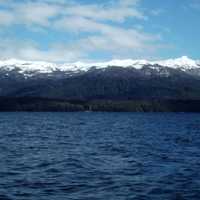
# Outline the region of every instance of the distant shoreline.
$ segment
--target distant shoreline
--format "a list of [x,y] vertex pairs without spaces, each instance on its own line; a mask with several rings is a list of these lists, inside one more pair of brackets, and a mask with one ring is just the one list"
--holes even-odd
[[90,100],[86,101],[80,100],[75,100],[53,99],[46,98],[16,97],[0,97],[0,112],[24,111],[33,112],[81,112],[79,111],[104,112],[196,112],[200,112],[200,100]]

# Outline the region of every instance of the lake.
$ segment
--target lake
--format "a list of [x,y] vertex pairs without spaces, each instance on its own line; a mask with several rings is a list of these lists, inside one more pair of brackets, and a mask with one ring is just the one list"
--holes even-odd
[[200,200],[200,114],[168,113],[97,113],[93,112],[61,113],[14,113],[0,113],[0,200],[7,200],[99,200],[186,200]]

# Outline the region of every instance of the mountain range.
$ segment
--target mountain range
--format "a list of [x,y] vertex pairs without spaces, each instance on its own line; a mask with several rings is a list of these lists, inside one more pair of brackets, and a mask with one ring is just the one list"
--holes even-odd
[[191,59],[186,56],[185,56],[175,59],[161,60],[157,61],[139,60],[125,59],[127,60],[112,60],[108,62],[90,63],[79,62],[59,64],[40,61],[26,61],[14,59],[2,60],[0,60],[0,69],[3,70],[9,71],[18,70],[18,72],[22,73],[25,75],[37,73],[44,73],[42,74],[52,73],[57,71],[66,72],[77,72],[84,71],[84,72],[88,71],[92,68],[100,69],[104,69],[110,67],[117,67],[130,68],[141,69],[145,66],[148,66],[152,68],[158,66],[167,67],[177,69],[187,70],[196,68],[200,68],[200,61]]
[[84,63],[80,62],[60,64],[44,62],[39,61],[35,62],[12,59],[0,61],[0,95],[3,99],[7,98],[12,99],[27,98],[30,102],[30,98],[49,99],[71,102],[81,105],[86,102],[108,101],[111,102],[126,102],[135,101],[139,102],[168,101],[200,101],[200,61],[191,59],[185,56],[180,58],[157,61],[139,60],[113,60],[108,62],[96,63]]

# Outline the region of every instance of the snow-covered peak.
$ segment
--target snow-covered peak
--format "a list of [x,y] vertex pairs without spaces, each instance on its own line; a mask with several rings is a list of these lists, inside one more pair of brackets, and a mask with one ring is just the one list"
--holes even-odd
[[156,65],[156,64],[164,67],[177,68],[189,69],[194,68],[199,68],[200,66],[200,61],[196,61],[191,59],[186,56],[185,56],[178,58],[174,59],[162,60],[157,61],[139,60],[125,59],[127,60],[112,60],[107,62],[89,63],[78,62],[74,63],[69,63],[65,64],[62,66],[63,68],[68,67],[75,67],[84,70],[86,70],[94,66],[98,68],[105,68],[110,66],[125,67],[133,67],[139,69],[146,65]]
[[13,59],[3,60],[0,61],[0,69],[3,68],[3,69],[12,70],[16,68],[18,68],[21,73],[33,72],[46,73],[51,73],[51,72],[59,70],[64,72],[67,71],[77,72],[80,71],[86,71],[90,69],[91,67],[95,67],[99,69],[104,68],[111,66],[126,67],[132,67],[138,69],[139,69],[146,65],[157,65],[155,64],[165,67],[176,68],[180,68],[184,70],[195,68],[200,68],[200,61],[196,61],[191,59],[186,56],[185,56],[178,58],[174,59],[162,60],[158,61],[138,60],[127,59],[125,60],[112,60],[107,62],[89,63],[80,62],[70,63],[59,64],[47,62],[39,61],[26,61]]
[[200,60],[197,60],[196,63],[200,68]]
[[0,61],[0,68],[9,69],[7,70],[12,70],[16,68],[19,68],[21,73],[26,72],[35,72],[35,71],[43,73],[49,73],[56,70],[57,66],[56,64],[52,63],[50,63],[42,61],[28,61],[13,59],[10,59],[6,60]]
[[182,56],[182,57],[175,59],[170,59],[162,61],[159,61],[156,63],[162,66],[165,66],[173,68],[185,68],[185,69],[198,67],[198,62],[189,58],[186,56]]

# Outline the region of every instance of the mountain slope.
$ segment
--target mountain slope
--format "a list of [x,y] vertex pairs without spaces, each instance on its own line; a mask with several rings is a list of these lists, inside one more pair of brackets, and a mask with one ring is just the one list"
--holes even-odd
[[180,58],[161,61],[133,60],[115,60],[103,63],[82,63],[60,64],[41,62],[20,61],[15,59],[0,61],[0,96],[7,97],[38,97],[59,99],[78,100],[132,100],[145,99],[172,100],[176,99],[187,100],[200,100],[200,63],[184,56]]
[[200,68],[200,62],[198,61],[193,60],[185,56],[176,59],[172,59],[160,61],[135,60],[127,59],[129,60],[113,60],[108,62],[96,63],[84,63],[80,62],[72,63],[58,64],[46,62],[38,61],[33,62],[31,61],[24,61],[20,60],[12,59],[1,61],[0,62],[0,70],[4,70],[9,71],[18,70],[19,73],[24,74],[31,75],[31,73],[41,73],[45,74],[52,73],[57,71],[66,72],[78,72],[83,71],[85,72],[89,70],[93,67],[97,69],[103,69],[112,66],[129,68],[131,67],[136,69],[140,69],[145,66],[154,66],[159,65],[159,66],[185,70]]

